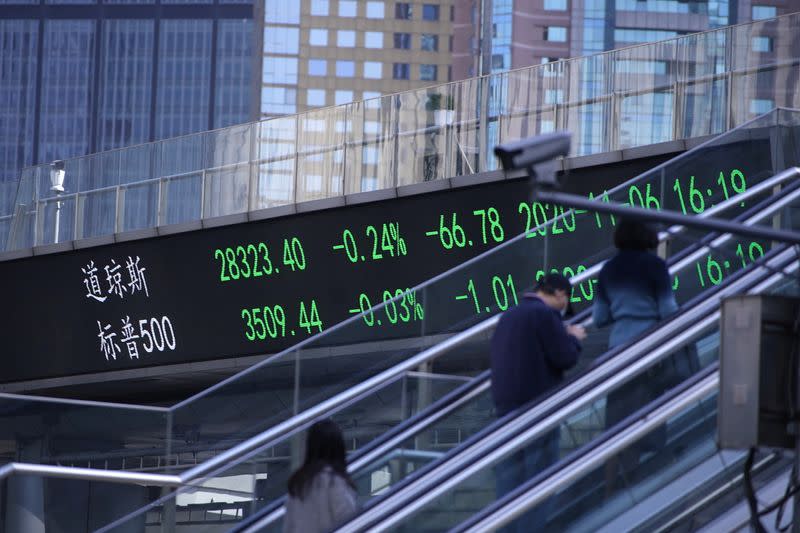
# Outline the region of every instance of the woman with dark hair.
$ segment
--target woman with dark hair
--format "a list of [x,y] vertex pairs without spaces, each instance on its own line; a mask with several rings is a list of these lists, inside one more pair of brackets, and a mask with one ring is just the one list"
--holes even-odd
[[[598,277],[593,306],[593,322],[598,327],[610,325],[609,349],[629,342],[660,321],[675,313],[678,309],[666,263],[654,253],[659,241],[656,230],[643,222],[623,218],[616,226],[614,241],[618,253],[603,265]],[[691,347],[679,351],[642,374],[627,381],[610,392],[607,397],[605,425],[608,429],[693,374],[699,366],[695,350]],[[619,459],[613,458],[606,464],[606,493],[609,497],[614,487],[620,459],[626,472],[635,471],[643,451],[659,451],[666,443],[666,434],[663,426],[630,449],[622,453]]]
[[309,430],[307,437],[305,459],[303,464],[290,478],[288,484],[289,497],[286,506],[286,514],[284,520],[284,533],[321,533],[329,530],[348,519],[356,511],[356,495],[355,486],[347,471],[345,447],[341,430],[332,420],[324,420],[314,424]]
[[629,341],[659,321],[677,311],[678,307],[674,297],[666,264],[663,260],[653,253],[658,244],[658,233],[647,224],[623,218],[617,225],[614,236],[614,243],[619,252],[604,265],[599,273],[593,308],[593,322],[598,327],[611,325],[609,348],[613,348]]

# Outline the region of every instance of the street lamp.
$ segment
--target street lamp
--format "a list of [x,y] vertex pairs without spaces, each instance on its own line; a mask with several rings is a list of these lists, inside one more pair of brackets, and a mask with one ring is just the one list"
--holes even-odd
[[57,199],[56,204],[55,227],[55,233],[54,242],[59,243],[60,218],[61,204],[60,196],[65,190],[63,185],[65,179],[64,160],[56,160],[51,163],[50,175],[51,185],[50,191],[55,193]]

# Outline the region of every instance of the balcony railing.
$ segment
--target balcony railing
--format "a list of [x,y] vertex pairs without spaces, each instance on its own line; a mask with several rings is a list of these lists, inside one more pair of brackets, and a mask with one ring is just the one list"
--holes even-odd
[[65,160],[64,193],[51,186],[51,165],[45,164],[23,169],[12,201],[0,202],[0,249],[12,250],[262,210],[272,207],[488,171],[497,168],[491,149],[497,144],[554,130],[572,131],[575,156],[721,133],[775,107],[800,107],[800,12],[785,16],[557,62],[226,128]]

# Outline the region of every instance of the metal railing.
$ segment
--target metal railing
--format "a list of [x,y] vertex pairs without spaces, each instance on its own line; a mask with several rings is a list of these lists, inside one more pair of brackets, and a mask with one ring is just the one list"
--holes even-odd
[[[198,484],[223,472],[232,465],[256,456],[262,450],[275,445],[305,428],[319,418],[333,415],[341,409],[370,395],[396,378],[444,355],[476,338],[488,335],[496,325],[499,315],[495,315],[392,367],[358,384],[233,447],[229,450],[179,475],[184,484]],[[573,400],[576,394],[614,375],[627,375],[622,369],[627,368],[633,359],[644,350],[659,348],[655,354],[672,345],[674,330],[689,327],[689,332],[695,332],[697,318],[715,311],[719,295],[715,295],[675,318],[666,325],[593,369],[588,374],[579,377],[564,390],[545,400],[542,409],[550,409],[557,405]],[[800,169],[791,168],[753,187],[740,195],[725,201],[697,216],[705,219],[738,205],[744,199],[758,196],[787,184],[800,177]],[[442,417],[437,414],[433,414],[362,456],[350,466],[353,471],[372,462],[389,448],[408,438],[408,433],[427,427]],[[800,197],[800,189],[793,188],[769,206],[743,221],[749,224],[769,218],[780,212],[789,203]],[[669,270],[673,273],[718,246],[731,239],[731,235],[719,235],[710,243],[704,244],[680,259]],[[284,511],[279,507],[257,522],[262,525],[281,519]],[[720,295],[734,293],[748,283],[740,279],[720,291]],[[591,269],[571,278],[574,285],[592,277],[597,273]],[[669,239],[684,231],[685,227],[673,227],[660,235],[662,240]],[[467,397],[472,397],[489,386],[488,376],[483,376],[486,382],[471,392]],[[629,367],[633,372],[642,365],[638,363]],[[452,408],[463,405],[463,401],[455,401]],[[538,408],[534,408],[532,417],[541,414]],[[445,407],[440,415],[453,410]],[[751,273],[745,279],[750,280],[755,274]],[[705,327],[708,321],[704,320],[700,324]],[[664,344],[666,329],[668,342]]]
[[[800,107],[800,51],[795,37],[800,31],[800,12],[772,19],[693,34],[662,41],[410,91],[323,109],[65,160],[65,194],[50,185],[51,165],[39,165],[22,170],[15,198],[0,213],[0,249],[13,250],[255,211],[271,207],[494,170],[493,146],[503,142],[555,130],[572,131],[576,140],[573,155],[585,155],[725,132],[772,107]],[[753,51],[752,38],[770,38],[771,52]]]
[[[785,273],[773,274],[788,262],[792,271],[797,268],[797,252],[791,249],[785,249],[751,272],[721,290],[712,301],[702,304],[670,321],[656,331],[625,349],[617,356],[561,389],[510,421],[497,427],[490,433],[464,449],[458,450],[420,476],[412,480],[337,530],[343,532],[365,530],[383,531],[396,525],[477,472],[491,465],[524,443],[530,442],[557,427],[559,423],[586,405],[669,355],[716,322],[719,318],[718,299],[730,294],[736,294],[745,289],[749,293],[760,293],[780,279]],[[557,490],[558,484],[537,492],[532,505]],[[747,289],[753,278],[766,276],[757,286]],[[667,332],[667,341],[662,339]]]

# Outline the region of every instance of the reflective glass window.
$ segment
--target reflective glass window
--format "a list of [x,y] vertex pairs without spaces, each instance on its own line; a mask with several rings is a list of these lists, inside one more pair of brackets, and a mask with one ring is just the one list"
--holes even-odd
[[752,38],[752,50],[755,52],[772,52],[772,39],[769,37],[761,36],[757,36]]
[[261,111],[264,114],[285,114],[296,113],[296,89],[281,87],[266,87],[262,88]]
[[328,29],[311,29],[309,35],[309,44],[313,46],[327,46],[328,42]]
[[218,34],[216,56],[217,63],[215,85],[215,103],[213,128],[223,127],[246,122],[250,120],[252,65],[253,42],[251,37],[254,25],[252,19],[218,20]]
[[567,10],[567,0],[544,0],[544,10]]
[[426,64],[422,64],[420,67],[420,79],[427,81],[437,81],[437,72],[438,70],[437,65]]
[[35,92],[38,55],[38,22],[33,20],[10,20],[0,20],[0,96],[0,164],[0,181],[16,179],[20,168],[32,165],[34,120],[35,120]]
[[94,64],[95,22],[88,20],[45,20],[42,76],[39,157],[43,162],[87,154],[90,148],[89,127],[90,108],[92,97]]
[[335,93],[335,104],[338,105],[349,103],[353,101],[353,91],[347,90],[336,90]]
[[550,26],[545,28],[545,40],[553,42],[567,42],[567,28],[558,26]]
[[336,77],[353,77],[355,74],[355,65],[354,61],[342,60],[336,60]]
[[264,53],[289,54],[299,54],[299,28],[295,27],[277,26],[264,26]]
[[169,19],[161,21],[158,78],[158,95],[156,103],[156,136],[160,139],[210,129],[208,118],[211,61],[212,21],[195,19]]
[[312,106],[324,106],[326,103],[326,91],[323,89],[307,89],[307,105]]
[[408,33],[394,33],[394,49],[410,49],[411,45],[411,35]]
[[339,8],[338,13],[340,17],[357,17],[357,2],[353,0],[339,0]]
[[773,18],[777,16],[777,8],[774,6],[752,5],[752,20],[761,20],[766,19]]
[[356,36],[355,31],[347,30],[338,30],[337,33],[337,47],[354,47],[355,45]]
[[294,2],[272,1],[267,0],[264,4],[265,14],[264,21],[268,23],[299,24],[300,20],[300,2]]
[[382,62],[365,61],[364,64],[364,78],[369,79],[378,79],[382,78]]
[[410,78],[410,67],[408,63],[393,63],[393,79],[406,79],[406,80]]
[[385,7],[384,2],[368,1],[366,5],[366,17],[369,18],[381,19],[384,18],[384,11]]
[[153,64],[154,20],[147,20],[108,19],[103,24],[103,30],[101,56],[101,81],[98,129],[98,150],[106,150],[145,142],[149,139],[150,125],[150,110]]
[[430,21],[439,21],[439,5],[435,4],[423,4],[422,9],[422,16],[423,20]]
[[425,51],[438,51],[438,35],[434,34],[421,34],[421,49]]
[[397,2],[395,5],[395,18],[403,20],[409,20],[413,17],[412,7],[410,3],[404,2]]
[[311,0],[311,15],[320,16],[327,16],[329,13],[329,0]]
[[263,66],[263,83],[268,84],[296,84],[298,77],[298,59],[294,57],[265,56]]
[[308,62],[308,74],[311,76],[327,76],[327,60],[321,59],[310,59]]
[[379,49],[383,48],[383,32],[364,32],[364,47],[372,49]]
[[750,112],[755,115],[760,115],[766,113],[770,111],[775,107],[772,99],[753,99],[750,103]]

